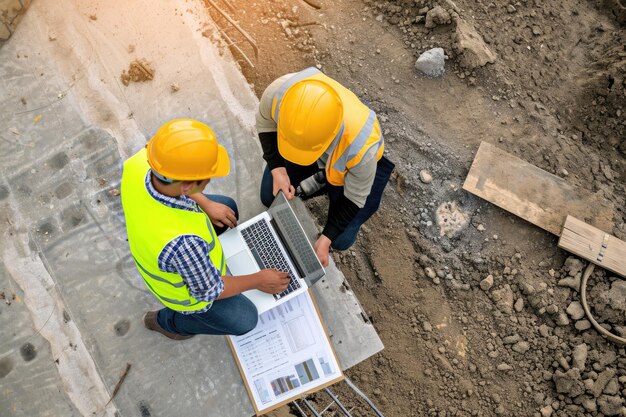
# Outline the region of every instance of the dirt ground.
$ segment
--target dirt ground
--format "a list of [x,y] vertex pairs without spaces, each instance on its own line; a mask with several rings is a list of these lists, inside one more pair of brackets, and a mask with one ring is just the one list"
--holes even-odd
[[[230,12],[259,45],[258,59],[237,32],[229,31],[231,40],[250,56],[254,69],[235,51],[243,70],[258,94],[278,76],[315,65],[354,91],[376,111],[384,131],[388,156],[397,164],[396,174],[387,188],[381,210],[365,225],[353,249],[333,255],[383,340],[385,350],[346,373],[372,399],[386,416],[626,416],[626,358],[624,349],[599,337],[580,313],[578,286],[584,263],[556,247],[558,238],[468,193],[461,187],[481,140],[489,142],[581,188],[600,193],[616,207],[612,234],[626,240],[626,117],[626,50],[625,9],[619,1],[584,0],[493,2],[478,0],[353,0],[319,1],[319,10],[300,0],[249,1],[230,0]],[[626,284],[618,278],[596,268],[589,297],[600,322],[622,336],[626,333]],[[483,48],[493,53],[494,61],[481,67],[457,46],[456,35],[460,26],[471,27],[484,38]],[[447,73],[441,78],[427,79],[413,65],[422,52],[434,47],[445,49]],[[355,416],[372,415],[364,404],[339,387],[340,395]],[[457,213],[461,221],[445,235],[441,212]],[[323,223],[326,203],[322,198],[309,204]],[[296,412],[285,408],[272,414],[280,417]],[[320,394],[318,405],[322,408],[329,400]],[[433,180],[419,176],[425,169]]]

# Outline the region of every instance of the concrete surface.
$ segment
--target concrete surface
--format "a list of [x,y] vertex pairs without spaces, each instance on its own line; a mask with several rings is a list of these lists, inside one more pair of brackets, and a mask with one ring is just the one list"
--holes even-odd
[[[248,218],[262,209],[257,192],[263,165],[253,127],[257,99],[227,52],[221,51],[200,33],[213,27],[200,1],[185,2],[183,11],[175,0],[123,2],[55,0],[33,3],[11,39],[0,50],[0,221],[3,238],[0,242],[0,415],[5,416],[244,416],[254,414],[225,338],[204,336],[178,343],[146,330],[140,321],[143,312],[160,306],[144,285],[129,256],[118,190],[123,160],[137,151],[164,121],[181,116],[197,118],[211,124],[234,162],[228,178],[212,181],[210,191],[229,195],[238,201],[242,218]],[[383,348],[373,327],[363,321],[357,299],[343,282],[343,276],[333,265],[325,279],[313,289],[343,369],[349,368]],[[123,86],[118,77],[134,58],[146,58],[155,70],[155,80]],[[107,403],[128,362],[132,366],[113,402]],[[176,83],[180,89],[173,93],[170,84]]]

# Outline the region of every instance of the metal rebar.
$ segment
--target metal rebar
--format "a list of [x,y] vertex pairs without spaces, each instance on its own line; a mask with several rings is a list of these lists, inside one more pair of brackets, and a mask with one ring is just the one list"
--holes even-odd
[[313,413],[315,417],[321,417],[321,416],[317,411],[312,404],[309,403],[306,398],[302,397],[302,400],[309,410]]
[[345,377],[344,380],[348,386],[365,400],[372,409],[377,415],[379,417],[384,417],[384,415],[380,412],[369,398],[357,387],[352,382],[349,378]]
[[212,6],[216,10],[230,23],[234,26],[236,30],[240,32],[252,46],[255,54],[255,58],[258,58],[258,48],[254,39],[244,30],[225,12],[212,0],[203,0]]
[[298,404],[295,399],[294,401],[293,399],[292,403],[301,415],[303,417],[307,417],[307,415]]
[[328,388],[324,388],[324,390],[331,398],[337,405],[346,416],[351,417],[352,417],[350,413],[339,400]]

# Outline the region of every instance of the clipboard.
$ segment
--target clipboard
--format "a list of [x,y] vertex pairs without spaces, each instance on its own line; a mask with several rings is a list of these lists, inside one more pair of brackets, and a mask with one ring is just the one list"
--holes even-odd
[[344,379],[340,366],[311,290],[311,289],[299,296],[267,311],[259,316],[259,322],[253,331],[241,336],[228,336],[227,340],[236,362],[256,415],[260,416],[303,396],[320,390]]

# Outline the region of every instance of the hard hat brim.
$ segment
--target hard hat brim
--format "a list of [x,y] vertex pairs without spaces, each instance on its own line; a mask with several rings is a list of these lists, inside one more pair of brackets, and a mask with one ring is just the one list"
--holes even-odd
[[277,134],[278,149],[281,156],[287,160],[298,165],[307,166],[312,164],[320,158],[328,147],[334,138],[331,138],[318,149],[317,150],[313,149],[305,150],[298,148],[292,145],[280,131]]
[[222,145],[218,145],[218,152],[217,165],[214,174],[209,178],[218,177],[223,177],[228,175],[230,171],[230,160],[228,154],[226,150]]

